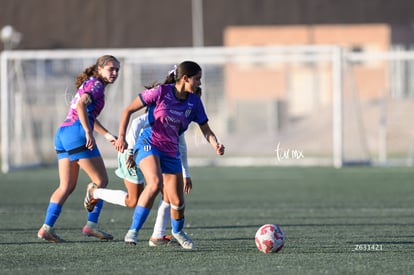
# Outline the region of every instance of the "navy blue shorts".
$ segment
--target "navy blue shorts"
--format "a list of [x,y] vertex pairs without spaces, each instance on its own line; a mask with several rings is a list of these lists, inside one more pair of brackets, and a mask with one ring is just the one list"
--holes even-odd
[[175,174],[182,173],[182,166],[180,154],[178,152],[176,157],[173,157],[165,153],[150,145],[146,144],[142,144],[142,142],[140,142],[135,145],[134,151],[138,150],[138,154],[136,156],[135,160],[138,165],[141,160],[151,155],[154,155],[158,157],[160,161],[161,169],[162,173]]

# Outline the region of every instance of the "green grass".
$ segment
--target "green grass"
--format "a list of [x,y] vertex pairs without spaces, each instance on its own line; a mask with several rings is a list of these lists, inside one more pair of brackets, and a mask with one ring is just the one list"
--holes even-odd
[[[65,204],[56,226],[57,233],[69,242],[58,244],[51,244],[37,239],[36,234],[43,221],[49,197],[58,182],[56,169],[20,171],[0,176],[0,274],[86,274],[311,274],[411,274],[414,269],[413,253],[414,249],[414,170],[407,168],[316,168],[263,167],[251,168],[208,167],[204,168],[192,168],[194,187],[186,202],[186,230],[192,237],[196,245],[195,251],[186,251],[178,247],[148,247],[147,241],[152,231],[155,215],[153,210],[140,234],[138,246],[128,246],[123,243],[123,237],[129,226],[133,210],[106,204],[101,215],[100,226],[114,235],[115,241],[103,242],[83,236],[80,231],[86,220],[86,213],[82,205],[87,179],[85,175],[81,175],[78,187]],[[256,249],[254,239],[255,231],[264,223],[278,223],[284,230],[287,238],[285,248],[278,254],[263,254]],[[109,170],[111,178],[110,188],[123,189],[121,181]],[[376,244],[377,251],[354,250]]]

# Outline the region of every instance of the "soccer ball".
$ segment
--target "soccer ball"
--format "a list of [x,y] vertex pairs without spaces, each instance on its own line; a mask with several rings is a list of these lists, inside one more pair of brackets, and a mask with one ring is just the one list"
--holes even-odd
[[265,224],[258,229],[255,236],[255,242],[258,249],[262,252],[266,254],[271,253],[276,253],[280,251],[283,247],[285,242],[285,237],[284,233],[281,228],[281,227],[275,224]]

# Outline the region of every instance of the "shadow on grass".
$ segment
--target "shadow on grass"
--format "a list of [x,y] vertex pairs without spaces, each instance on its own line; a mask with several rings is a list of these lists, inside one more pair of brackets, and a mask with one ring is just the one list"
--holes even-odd
[[[393,223],[294,223],[296,224],[283,223],[277,224],[282,227],[337,227],[352,226],[350,227],[357,226],[355,227],[362,226],[414,226],[414,223],[408,224],[410,223],[397,223],[391,222]],[[252,225],[238,225],[216,226],[191,226],[185,228],[194,229],[227,229],[250,228],[259,228],[263,224],[256,224]]]

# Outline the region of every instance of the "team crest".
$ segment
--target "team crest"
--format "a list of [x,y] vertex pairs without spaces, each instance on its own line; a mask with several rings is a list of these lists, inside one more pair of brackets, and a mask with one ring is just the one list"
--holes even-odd
[[190,115],[192,111],[192,109],[187,109],[185,112],[185,116],[187,119]]

